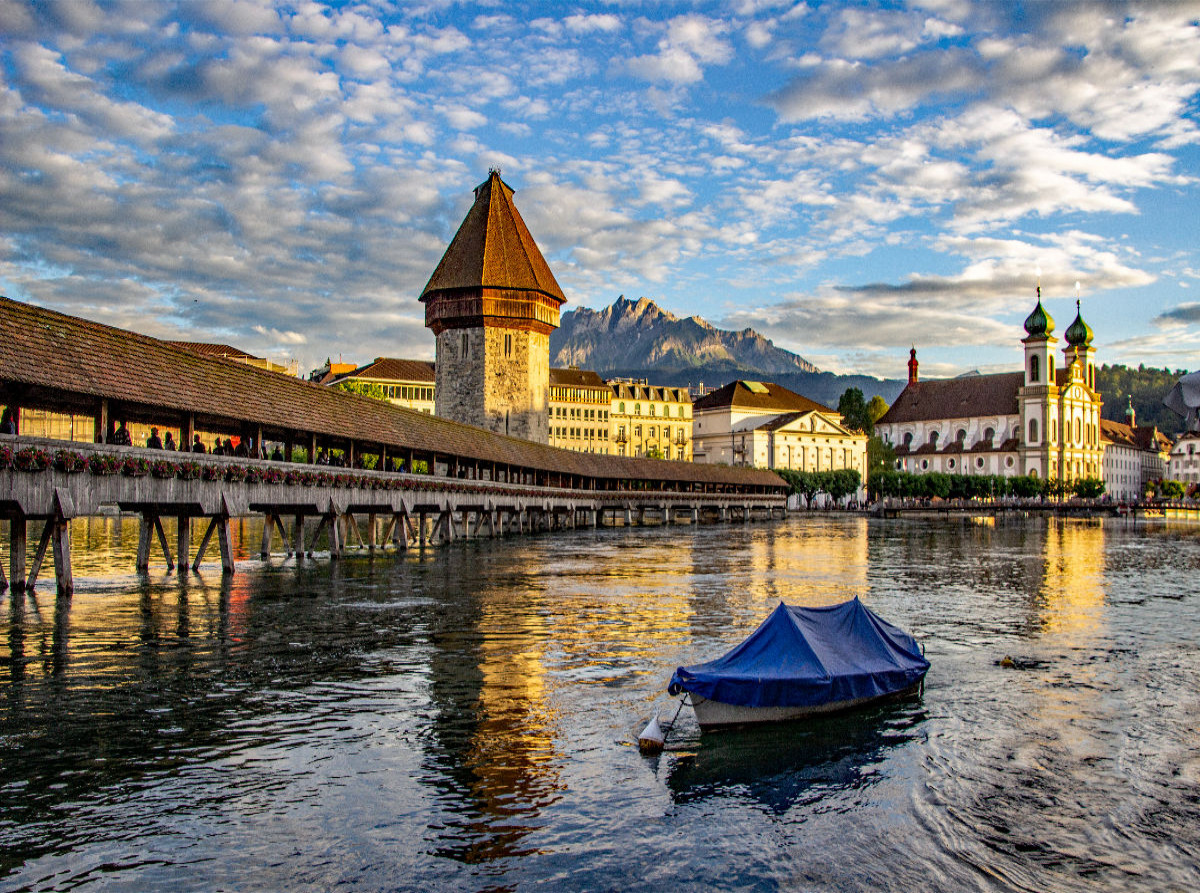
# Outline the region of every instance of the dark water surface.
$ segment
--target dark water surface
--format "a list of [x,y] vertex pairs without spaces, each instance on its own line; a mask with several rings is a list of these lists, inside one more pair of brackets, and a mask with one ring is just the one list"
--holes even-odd
[[[599,531],[467,543],[406,555],[308,563],[246,561],[227,588],[212,571],[182,583],[158,568],[143,582],[131,574],[136,525],[97,522],[77,528],[76,596],[59,602],[49,589],[0,601],[0,890],[598,890],[1195,891],[1200,876],[1200,530],[1110,522],[922,522],[803,518],[748,526]],[[855,596],[923,641],[932,664],[923,700],[802,726],[701,736],[686,707],[666,754],[640,757],[633,739],[655,709],[669,720],[676,707],[663,690],[674,666],[715,657],[752,630],[779,600],[816,606]]]

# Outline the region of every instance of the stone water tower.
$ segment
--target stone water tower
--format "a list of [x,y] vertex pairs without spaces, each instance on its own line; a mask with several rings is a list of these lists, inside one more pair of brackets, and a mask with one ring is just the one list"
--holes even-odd
[[566,299],[513,202],[513,191],[493,169],[486,181],[476,188],[474,203],[420,296],[426,307],[426,325],[436,336],[435,415],[540,443],[548,443],[549,334],[559,326],[560,308]]

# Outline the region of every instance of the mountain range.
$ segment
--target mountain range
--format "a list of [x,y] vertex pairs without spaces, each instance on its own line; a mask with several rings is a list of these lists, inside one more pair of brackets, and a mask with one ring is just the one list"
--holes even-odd
[[822,371],[803,357],[779,347],[749,327],[739,331],[720,330],[698,316],[682,318],[660,308],[654,301],[643,296],[634,302],[622,295],[610,306],[598,311],[580,307],[562,314],[560,327],[550,335],[551,365],[559,368],[574,367],[595,371],[603,377],[645,379],[659,385],[718,387],[736,379],[772,381],[834,409],[845,389],[858,386],[867,400],[878,393],[890,404],[904,387],[904,380],[884,380],[862,375],[837,375]]

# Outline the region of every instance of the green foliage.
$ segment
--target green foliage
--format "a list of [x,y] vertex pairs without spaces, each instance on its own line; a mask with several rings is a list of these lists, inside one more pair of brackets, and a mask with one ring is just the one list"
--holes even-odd
[[1165,432],[1177,432],[1183,429],[1183,418],[1163,405],[1163,399],[1186,370],[1153,369],[1140,364],[1136,369],[1120,365],[1101,365],[1096,370],[1096,384],[1103,397],[1102,417],[1111,421],[1126,422],[1126,413],[1131,396],[1137,424],[1141,426],[1153,425]]
[[1159,491],[1160,496],[1165,499],[1182,499],[1185,494],[1185,487],[1182,482],[1175,480],[1164,480],[1160,482]]
[[873,433],[874,421],[870,416],[862,391],[856,387],[851,387],[844,391],[838,403],[838,412],[842,415],[844,425],[851,430],[858,431],[869,435]]
[[888,498],[982,500],[1012,496],[1030,498],[1040,496],[1044,491],[1044,481],[1031,477],[1007,477],[999,475],[953,475],[941,473],[917,474],[886,469],[868,477],[868,491],[870,499]]
[[896,454],[893,446],[878,436],[872,436],[868,439],[867,448],[867,475],[869,479],[882,472],[894,469],[896,460]]
[[861,475],[857,469],[842,469],[831,471],[801,471],[789,469],[780,469],[776,471],[791,487],[793,492],[803,497],[807,508],[811,508],[814,498],[821,493],[826,493],[834,502],[840,502],[857,491],[861,484]]
[[889,407],[883,397],[877,394],[873,396],[867,404],[867,413],[872,425],[880,419],[887,411]]
[[347,379],[336,383],[333,387],[343,391],[387,402],[387,395],[383,386],[379,384]]
[[1097,478],[1089,478],[1076,479],[1071,484],[1073,495],[1086,499],[1094,499],[1098,498],[1104,494],[1106,487],[1103,481]]

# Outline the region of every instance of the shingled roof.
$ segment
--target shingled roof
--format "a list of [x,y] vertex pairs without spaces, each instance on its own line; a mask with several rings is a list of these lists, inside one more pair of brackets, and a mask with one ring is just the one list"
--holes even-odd
[[551,386],[570,387],[586,387],[607,389],[608,385],[596,372],[571,368],[550,368],[549,373],[549,382]]
[[832,414],[836,411],[774,383],[737,380],[705,395],[695,401],[693,408],[695,412],[732,408],[761,410],[775,412],[808,412],[815,411]]
[[261,359],[243,350],[226,344],[203,342],[176,341],[166,341],[165,343],[178,347],[191,350],[206,356],[225,359]]
[[338,377],[337,381],[347,378],[364,378],[394,381],[413,381],[433,383],[435,379],[435,364],[430,361],[413,360],[387,357],[378,357],[374,361]]
[[101,399],[110,401],[110,417],[142,418],[165,425],[194,414],[198,426],[235,432],[241,424],[262,425],[265,439],[314,436],[375,445],[592,478],[681,482],[708,482],[780,488],[784,483],[769,471],[573,452],[513,438],[239,363],[213,359],[157,339],[0,297],[0,402],[91,414]]
[[537,291],[564,302],[566,298],[513,202],[514,190],[502,181],[498,172],[493,170],[486,181],[475,189],[475,201],[421,294],[422,302],[433,292],[486,288]]
[[1024,372],[985,375],[967,376],[953,379],[910,382],[876,424],[881,425],[986,416],[999,416],[1019,414],[1017,395],[1024,381]]

